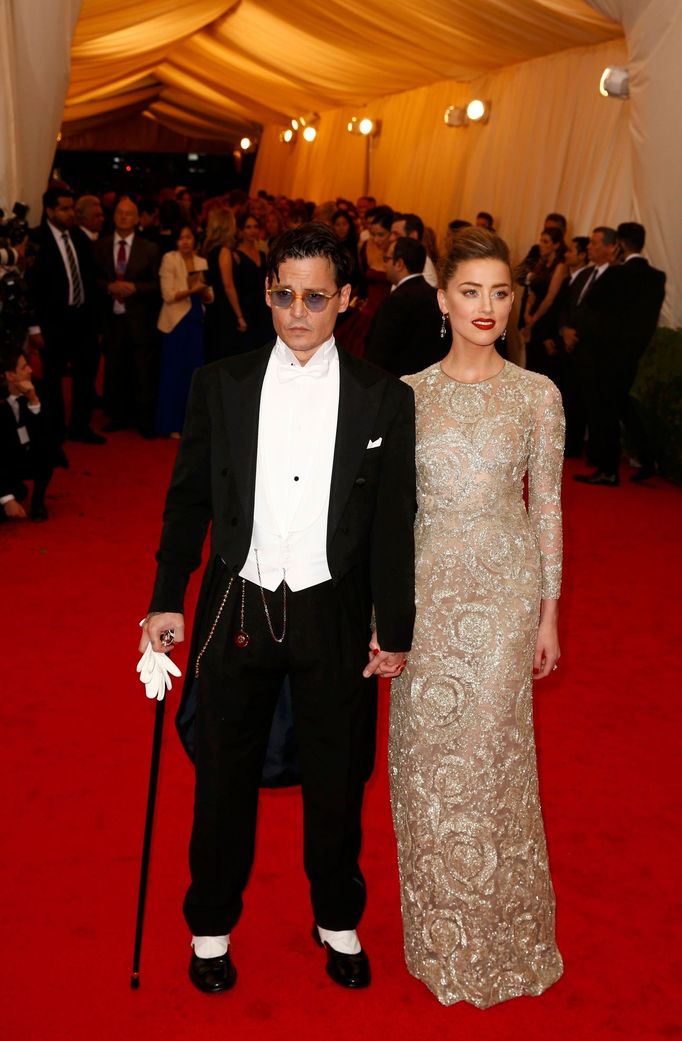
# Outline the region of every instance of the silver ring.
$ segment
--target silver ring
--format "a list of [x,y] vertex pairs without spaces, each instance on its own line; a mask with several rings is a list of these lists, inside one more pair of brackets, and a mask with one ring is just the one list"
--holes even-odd
[[161,632],[159,636],[159,640],[164,648],[169,648],[174,644],[175,640],[175,633],[173,629],[169,629]]

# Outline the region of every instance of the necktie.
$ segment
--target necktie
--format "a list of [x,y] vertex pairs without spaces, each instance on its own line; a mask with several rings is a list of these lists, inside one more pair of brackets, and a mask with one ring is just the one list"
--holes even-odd
[[72,285],[72,303],[74,307],[80,307],[83,303],[83,288],[79,273],[78,267],[69,235],[65,230],[62,235],[70,273]]
[[125,275],[127,264],[127,259],[126,244],[124,240],[120,239],[118,243],[118,248],[116,260],[116,272],[117,280],[123,280]]
[[597,267],[595,266],[592,271],[589,277],[586,281],[582,289],[578,299],[578,305],[582,304],[583,301],[589,289],[597,277]]

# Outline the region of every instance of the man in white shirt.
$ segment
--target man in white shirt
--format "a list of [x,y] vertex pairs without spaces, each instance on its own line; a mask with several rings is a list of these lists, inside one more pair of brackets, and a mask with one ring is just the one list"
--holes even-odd
[[371,969],[355,932],[365,906],[365,884],[359,865],[363,790],[373,767],[377,676],[398,677],[411,643],[414,614],[414,402],[411,387],[336,348],[333,332],[337,314],[348,307],[350,259],[330,228],[313,222],[280,235],[269,258],[266,294],[278,338],[274,345],[200,369],[194,378],[183,437],[167,498],[155,586],[140,648],[165,649],[160,633],[173,629],[176,643],[184,638],[183,598],[189,575],[199,564],[207,526],[212,521],[212,547],[195,621],[187,683],[177,726],[196,763],[195,817],[190,852],[191,881],[183,910],[193,938],[190,979],[204,993],[230,989],[237,976],[229,954],[230,935],[239,918],[253,854],[258,789],[273,712],[283,679],[289,676],[304,807],[304,864],[310,883],[315,941],[327,950],[327,972],[336,983],[352,989],[369,985]]
[[[417,214],[407,213],[394,215],[391,231],[391,241],[395,241],[399,238],[406,237],[415,239],[422,244],[425,231],[423,220]],[[426,283],[434,288],[438,288],[438,278],[435,265],[425,250],[425,258],[422,273]]]

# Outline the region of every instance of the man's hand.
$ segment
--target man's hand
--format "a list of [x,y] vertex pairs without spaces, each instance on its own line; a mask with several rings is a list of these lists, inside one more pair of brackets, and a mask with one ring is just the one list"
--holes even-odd
[[405,666],[407,659],[407,652],[396,652],[382,651],[377,640],[376,632],[373,632],[369,646],[370,650],[368,663],[363,672],[363,677],[368,678],[373,675],[391,679],[399,677]]
[[14,499],[6,501],[3,506],[5,514],[10,520],[21,520],[26,519],[27,515],[22,505]]
[[174,633],[174,644],[178,644],[184,641],[184,615],[180,613],[163,612],[165,613],[152,613],[148,615],[142,627],[142,634],[138,648],[139,652],[144,652],[151,641],[153,651],[166,652],[171,648],[162,644],[159,637],[161,633],[172,629]]

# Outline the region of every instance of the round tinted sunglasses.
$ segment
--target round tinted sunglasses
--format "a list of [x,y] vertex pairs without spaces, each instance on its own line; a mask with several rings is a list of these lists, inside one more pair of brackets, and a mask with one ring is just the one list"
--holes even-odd
[[338,295],[340,290],[332,294],[328,294],[314,290],[305,290],[301,293],[297,293],[288,288],[275,288],[266,290],[274,307],[285,309],[291,307],[295,299],[301,300],[306,310],[316,313],[324,311],[328,304],[329,300]]

